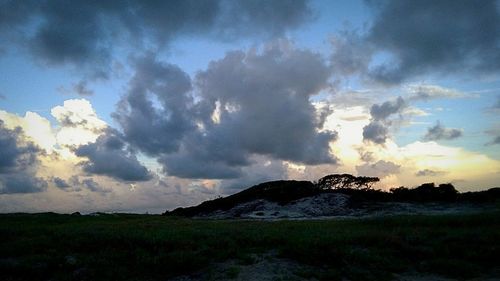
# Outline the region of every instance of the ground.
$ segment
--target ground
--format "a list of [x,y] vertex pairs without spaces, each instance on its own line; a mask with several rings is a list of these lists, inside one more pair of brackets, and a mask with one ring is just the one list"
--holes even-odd
[[203,220],[147,215],[105,214],[90,216],[46,214],[14,214],[0,215],[0,280],[221,280],[447,280],[500,280],[500,267],[496,261],[500,253],[500,212],[497,208],[488,211],[434,215],[404,215],[349,219],[257,221],[253,220]]

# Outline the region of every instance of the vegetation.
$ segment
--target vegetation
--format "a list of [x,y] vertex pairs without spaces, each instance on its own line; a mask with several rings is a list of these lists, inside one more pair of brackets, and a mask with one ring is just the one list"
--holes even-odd
[[320,190],[351,189],[372,189],[373,184],[381,180],[377,177],[371,177],[361,176],[357,177],[349,174],[331,174],[333,175],[328,175],[318,180],[319,181],[315,184]]
[[[395,273],[413,272],[434,274],[462,279],[476,277],[499,277],[497,258],[500,254],[500,212],[493,211],[488,213],[461,215],[431,216],[408,216],[367,219],[308,221],[211,221],[148,215],[134,215],[116,214],[93,216],[42,214],[18,214],[0,215],[0,280],[166,280],[171,277],[209,269],[212,263],[235,259],[247,264],[252,263],[251,254],[275,251],[279,257],[293,260],[309,267],[297,269],[297,274],[306,278],[314,277],[320,280],[339,280],[344,277],[353,280],[391,280]],[[237,277],[239,270],[236,266],[228,273],[228,277]]]

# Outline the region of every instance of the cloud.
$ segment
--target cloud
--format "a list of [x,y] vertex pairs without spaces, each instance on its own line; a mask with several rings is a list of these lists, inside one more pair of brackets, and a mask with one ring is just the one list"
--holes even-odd
[[390,115],[399,114],[401,115],[404,110],[407,110],[408,105],[402,97],[398,97],[397,99],[391,101],[387,101],[381,104],[373,104],[370,109],[371,122],[363,128],[363,140],[371,141],[377,144],[383,144],[389,137],[389,126],[393,123],[389,119]]
[[55,177],[51,180],[54,182],[55,186],[59,188],[64,190],[70,187],[70,185],[64,180],[58,177]]
[[57,143],[64,146],[75,146],[95,141],[98,135],[102,133],[107,126],[105,122],[98,117],[89,101],[84,99],[72,99],[64,101],[63,106],[57,106],[51,109],[52,116],[56,119],[60,126],[60,127],[56,135]]
[[494,109],[499,110],[500,110],[500,95],[498,95],[496,99],[496,101],[493,107]]
[[140,163],[132,152],[126,149],[126,144],[120,134],[116,130],[108,129],[105,133],[99,136],[95,142],[80,146],[75,150],[75,154],[80,157],[84,157],[89,159],[81,163],[84,171],[91,174],[106,175],[118,180],[129,181],[146,181],[152,178],[148,170]]
[[[264,155],[275,159],[295,161],[309,164],[336,163],[336,158],[329,152],[329,143],[337,138],[334,131],[320,131],[326,116],[312,105],[309,98],[328,86],[329,70],[319,55],[308,51],[295,49],[288,41],[276,41],[258,50],[228,52],[224,58],[211,62],[205,71],[199,71],[193,83],[188,75],[174,65],[162,63],[151,56],[136,59],[136,72],[129,85],[129,90],[120,103],[114,116],[123,129],[125,139],[135,147],[149,155],[157,158],[169,175],[187,178],[235,178],[241,175],[241,167],[251,165],[249,158],[253,155]],[[194,91],[198,94],[196,100],[192,96]]]
[[407,106],[407,105],[403,98],[399,96],[396,100],[392,101],[388,101],[381,104],[375,104],[371,107],[370,112],[372,118],[376,121],[386,120],[390,115],[401,112],[401,110]]
[[[253,51],[247,53],[239,52],[228,53],[223,59],[212,62],[207,70],[199,73],[196,80],[204,103],[202,112],[219,113],[219,122],[204,122],[208,136],[217,139],[235,139],[227,143],[234,154],[256,154],[267,155],[277,159],[294,161],[309,164],[334,163],[335,159],[329,152],[329,142],[336,140],[336,133],[331,131],[318,132],[323,122],[317,118],[318,112],[308,99],[328,87],[329,70],[319,55],[309,51],[296,49],[285,41],[278,41],[264,47],[261,53]],[[211,120],[205,117],[204,120]]]
[[23,193],[29,193],[40,192],[46,189],[47,185],[45,180],[36,176],[36,166],[38,163],[38,154],[42,153],[41,149],[29,141],[28,142],[22,130],[19,126],[12,130],[5,127],[3,120],[0,120],[0,194]]
[[31,174],[20,173],[18,174],[14,174],[0,175],[0,194],[6,194],[29,193],[35,193],[45,191],[48,185],[46,181],[42,178],[36,177]]
[[302,0],[294,1],[287,0],[279,1],[249,1],[245,0],[233,1],[216,0],[200,1],[191,0],[173,1],[132,1],[114,1],[98,2],[78,1],[69,3],[65,1],[1,1],[0,11],[5,11],[0,14],[0,34],[11,39],[3,43],[19,42],[37,58],[50,65],[70,64],[90,71],[93,78],[108,78],[114,49],[121,47],[136,50],[153,48],[158,49],[179,37],[193,35],[225,40],[232,40],[244,37],[263,37],[280,35],[312,19],[312,13],[307,2]]
[[102,186],[91,178],[86,178],[88,179],[83,179],[81,182],[81,184],[89,190],[93,192],[104,194],[112,192],[112,190],[111,189],[102,187]]
[[192,88],[190,77],[177,66],[160,62],[151,54],[144,57],[135,59],[135,73],[130,82],[128,92],[120,102],[117,109],[113,116],[122,127],[127,142],[137,147],[150,156],[155,156],[162,153],[170,153],[178,150],[182,139],[185,134],[195,129],[195,123],[193,119],[193,102],[190,92]]
[[73,91],[79,95],[82,96],[90,96],[94,94],[94,92],[90,89],[88,88],[87,81],[83,80],[82,80],[77,83],[73,85]]
[[[63,187],[62,189],[66,191],[82,191],[81,187],[92,192],[103,194],[110,193],[114,191],[110,188],[106,188],[102,186],[92,178],[85,178],[81,180],[79,176],[78,175],[74,175],[69,178],[68,182],[67,182],[63,180],[60,180],[68,186]],[[56,182],[57,178],[54,178],[54,182]],[[57,182],[56,185],[57,187]]]
[[411,84],[406,87],[406,90],[409,94],[408,100],[412,101],[416,101],[420,100],[427,101],[435,99],[448,98],[458,98],[471,97],[467,94],[454,89],[445,88],[440,86],[427,84]]
[[386,141],[389,137],[389,133],[388,128],[382,123],[377,121],[373,121],[363,128],[363,139],[371,141],[377,144],[382,144],[386,142]]
[[496,136],[494,136],[493,140],[487,143],[486,145],[496,145],[500,144],[500,135]]
[[437,171],[429,169],[422,169],[424,170],[420,170],[414,174],[418,177],[431,177],[440,176],[445,174],[448,172],[442,171]]
[[361,35],[356,31],[351,31],[345,30],[334,36],[331,41],[334,50],[330,60],[331,66],[334,72],[343,75],[347,76],[361,72],[363,72],[368,68],[373,56],[373,49],[366,42],[362,35]]
[[357,171],[359,175],[368,176],[380,177],[380,178],[388,176],[393,174],[397,174],[400,172],[400,168],[401,166],[389,161],[380,160],[376,162],[371,164],[370,163],[366,163],[361,165],[356,166],[356,171]]
[[370,70],[370,76],[378,81],[388,83],[399,83],[409,78],[422,74],[426,74],[430,71],[444,74],[459,73],[471,73],[496,74],[500,69],[500,13],[495,0],[486,0],[479,3],[472,1],[431,1],[392,0],[381,3],[370,2],[376,12],[374,21],[367,36],[367,41],[380,51],[389,52],[393,59],[389,62],[374,66]]
[[423,139],[428,141],[447,140],[452,140],[460,137],[463,135],[463,131],[461,129],[449,128],[444,128],[438,120],[436,124],[436,125],[432,127],[428,128],[428,130],[426,134],[423,138]]

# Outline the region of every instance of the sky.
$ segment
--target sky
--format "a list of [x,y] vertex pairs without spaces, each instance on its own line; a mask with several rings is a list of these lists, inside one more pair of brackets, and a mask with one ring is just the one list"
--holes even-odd
[[386,190],[399,186],[414,187],[426,182],[451,183],[461,192],[500,187],[500,1],[435,0],[431,1],[391,0],[386,1],[314,0],[214,0],[126,1],[0,0],[0,212],[118,212],[157,213],[235,193],[259,182],[282,179],[316,180],[328,174],[341,173],[380,177],[378,188]]

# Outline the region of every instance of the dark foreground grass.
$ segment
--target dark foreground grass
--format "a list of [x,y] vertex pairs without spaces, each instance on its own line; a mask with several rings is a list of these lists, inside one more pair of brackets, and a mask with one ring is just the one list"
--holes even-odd
[[148,215],[104,215],[95,217],[48,214],[19,214],[0,215],[0,280],[166,280],[171,277],[207,269],[213,263],[235,258],[243,263],[252,263],[251,254],[275,251],[279,256],[307,265],[308,270],[298,269],[297,275],[326,280],[333,280],[345,277],[352,280],[391,280],[393,273],[410,272],[421,272],[462,279],[485,276],[499,277],[497,259],[500,254],[500,212],[490,212],[478,214],[435,216],[410,216],[367,219],[306,221],[226,221],[182,219]]

